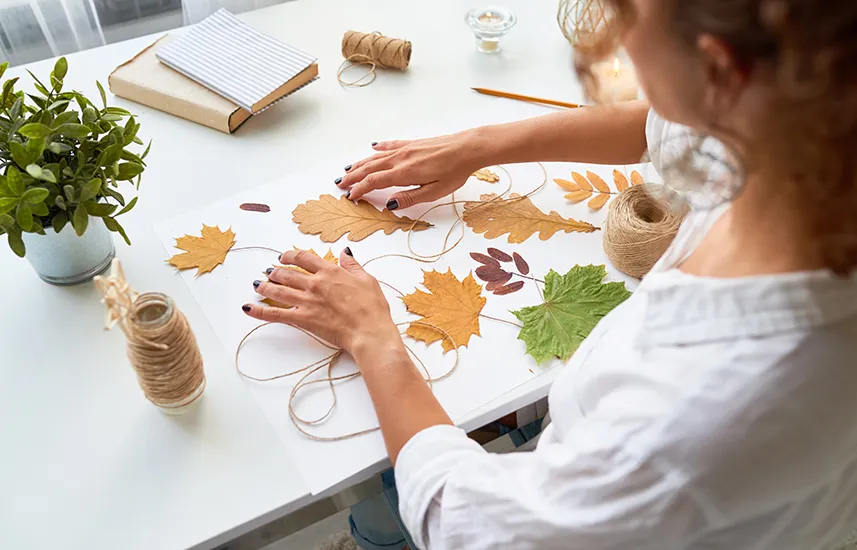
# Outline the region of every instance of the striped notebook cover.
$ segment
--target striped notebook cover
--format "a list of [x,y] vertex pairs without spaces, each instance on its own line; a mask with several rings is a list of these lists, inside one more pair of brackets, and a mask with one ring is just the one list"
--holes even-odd
[[314,80],[318,75],[317,59],[308,54],[253,29],[224,9],[221,9],[190,29],[183,37],[162,46],[156,53],[158,60],[254,114],[259,112],[277,100]]

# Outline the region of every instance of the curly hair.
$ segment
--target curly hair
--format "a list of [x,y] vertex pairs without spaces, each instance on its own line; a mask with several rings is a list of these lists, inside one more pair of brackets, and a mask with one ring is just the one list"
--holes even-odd
[[[752,143],[741,143],[748,156],[764,164],[767,170],[782,183],[781,193],[788,193],[801,208],[801,218],[789,223],[799,223],[816,240],[824,265],[843,276],[857,268],[857,0],[829,0],[821,4],[813,0],[665,0],[670,31],[692,49],[700,35],[707,34],[720,38],[732,49],[737,63],[748,70],[764,67],[774,76],[772,101],[760,118]],[[634,14],[629,0],[605,0],[609,23],[590,41],[576,52],[576,67],[589,91],[596,85],[589,70],[591,63],[608,55],[618,47],[623,26],[630,24]]]

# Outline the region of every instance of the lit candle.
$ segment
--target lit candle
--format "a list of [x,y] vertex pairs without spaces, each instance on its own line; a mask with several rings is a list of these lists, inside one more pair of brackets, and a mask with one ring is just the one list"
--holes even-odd
[[516,18],[513,13],[504,8],[498,7],[484,8],[470,10],[465,16],[465,20],[471,28],[476,38],[477,50],[486,53],[497,53],[501,50],[500,39],[516,24]]
[[599,83],[594,99],[600,103],[614,103],[636,99],[638,95],[638,84],[633,66],[621,62],[619,57],[615,57],[614,62],[605,62],[594,64],[592,70]]

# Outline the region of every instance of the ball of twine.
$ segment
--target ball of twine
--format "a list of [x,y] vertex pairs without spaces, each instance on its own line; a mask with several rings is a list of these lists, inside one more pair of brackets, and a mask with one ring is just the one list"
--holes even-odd
[[611,203],[603,230],[603,247],[609,259],[618,270],[633,277],[640,278],[647,274],[670,245],[687,213],[686,208],[676,212],[668,203],[653,196],[644,185],[630,187],[624,191]]
[[557,15],[557,22],[565,38],[576,48],[589,45],[595,37],[597,32],[606,24],[605,6],[602,0],[560,0]]
[[169,297],[158,293],[147,293],[139,296],[131,305],[122,328],[127,336],[128,356],[146,397],[154,404],[166,410],[178,409],[190,404],[203,394],[205,383],[202,358],[193,332],[184,314],[176,308]]
[[[371,84],[376,79],[376,68],[389,68],[402,70],[407,69],[411,57],[412,47],[410,41],[384,36],[380,32],[366,33],[348,30],[343,36],[341,48],[345,60],[338,70],[337,77],[342,86],[361,87]],[[361,65],[369,66],[367,72],[357,79],[352,81],[344,80],[343,75],[348,69]]]

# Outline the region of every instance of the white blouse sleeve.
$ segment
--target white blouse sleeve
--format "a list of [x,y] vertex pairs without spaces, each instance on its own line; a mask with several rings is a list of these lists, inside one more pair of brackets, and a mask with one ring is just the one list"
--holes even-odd
[[576,423],[562,439],[542,442],[536,451],[527,453],[489,454],[461,430],[451,426],[433,426],[414,436],[401,451],[395,468],[402,519],[421,550],[470,550],[491,548],[589,550],[665,550],[679,547],[704,520],[695,502],[681,491],[682,482],[668,470],[662,472],[652,460],[634,450],[633,439],[639,423],[590,416]]

